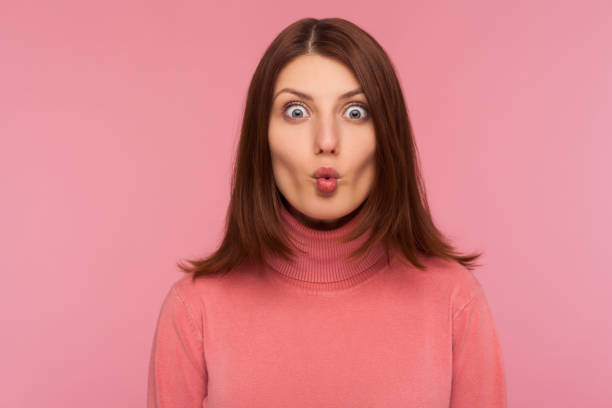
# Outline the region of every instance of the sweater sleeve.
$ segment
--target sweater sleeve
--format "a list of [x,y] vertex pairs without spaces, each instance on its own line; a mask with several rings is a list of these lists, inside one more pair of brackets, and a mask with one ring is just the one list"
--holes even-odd
[[155,331],[149,365],[147,397],[147,408],[191,408],[202,407],[207,394],[207,376],[203,346],[202,319],[196,319],[191,308],[185,300],[177,285],[173,285],[162,304]]
[[463,307],[454,313],[453,324],[453,374],[451,400],[450,408],[505,408],[507,404],[506,388],[503,359],[497,331],[489,306],[482,288],[478,285],[477,291]]

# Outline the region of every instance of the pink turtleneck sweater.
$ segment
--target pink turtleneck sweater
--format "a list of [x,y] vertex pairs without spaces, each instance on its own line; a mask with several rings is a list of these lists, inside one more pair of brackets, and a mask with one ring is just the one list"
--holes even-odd
[[353,263],[342,259],[366,239],[368,233],[349,243],[340,243],[335,240],[354,227],[361,214],[338,229],[326,231],[309,229],[281,207],[282,220],[289,233],[307,253],[299,255],[296,263],[289,263],[279,258],[268,258],[264,269],[244,265],[224,277],[203,276],[193,283],[189,274],[172,284],[162,304],[153,340],[148,379],[148,407],[172,408],[303,407],[400,408],[506,408],[507,401],[502,353],[496,328],[482,287],[472,272],[458,264],[420,255],[428,270],[422,271],[394,257],[387,263],[382,245],[377,245]]

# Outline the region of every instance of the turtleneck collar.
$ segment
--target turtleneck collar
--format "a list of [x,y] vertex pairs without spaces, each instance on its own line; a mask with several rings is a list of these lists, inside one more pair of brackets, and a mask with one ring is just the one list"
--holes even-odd
[[361,219],[362,212],[357,213],[351,220],[337,228],[329,230],[314,229],[302,223],[289,212],[285,206],[280,204],[280,214],[283,225],[292,240],[304,253],[297,251],[293,262],[288,261],[279,256],[266,255],[266,263],[288,283],[315,292],[333,291],[353,287],[366,280],[381,270],[386,261],[383,245],[380,241],[358,258],[350,261],[346,258],[364,243],[371,233],[371,229],[352,241],[343,244],[340,239],[358,225]]

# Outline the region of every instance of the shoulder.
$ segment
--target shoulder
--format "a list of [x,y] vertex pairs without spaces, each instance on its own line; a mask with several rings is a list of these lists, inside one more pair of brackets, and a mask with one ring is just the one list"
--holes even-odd
[[459,263],[454,261],[447,260],[437,257],[419,254],[418,259],[427,269],[423,271],[412,265],[403,268],[409,270],[409,274],[402,274],[410,277],[410,286],[415,285],[424,289],[423,290],[442,297],[442,301],[450,306],[453,315],[457,313],[472,301],[480,296],[484,296],[483,287],[473,271]]
[[448,281],[448,294],[453,318],[457,316],[463,310],[469,305],[476,301],[476,303],[486,304],[486,299],[483,286],[472,270],[469,269],[458,262],[444,261],[447,265],[443,272],[444,279]]
[[214,297],[216,292],[218,292],[218,288],[222,283],[223,277],[218,275],[210,276],[199,276],[194,280],[192,274],[186,274],[172,282],[166,297],[171,299],[176,303],[180,304],[187,309],[188,312],[195,317],[203,315],[206,307],[205,304],[207,298]]
[[170,290],[186,304],[195,310],[205,308],[206,303],[212,304],[217,302],[222,298],[226,298],[229,296],[239,296],[254,287],[259,283],[258,276],[258,269],[250,265],[242,265],[235,268],[230,272],[225,274],[201,275],[194,280],[192,274],[186,274],[172,283]]

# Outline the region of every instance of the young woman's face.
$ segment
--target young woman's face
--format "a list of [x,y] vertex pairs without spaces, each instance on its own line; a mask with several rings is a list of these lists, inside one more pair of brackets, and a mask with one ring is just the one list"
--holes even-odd
[[[333,59],[317,55],[301,55],[291,62],[281,71],[275,86],[268,135],[274,175],[277,187],[290,204],[307,218],[330,225],[355,210],[367,197],[371,189],[375,173],[375,155],[376,142],[374,127],[364,93],[355,93],[347,97],[341,95],[360,88],[359,83],[347,67]],[[332,167],[340,175],[335,184],[318,179],[312,176],[321,167]],[[297,95],[291,91],[296,91],[305,95]],[[325,184],[332,189],[325,190]]]

